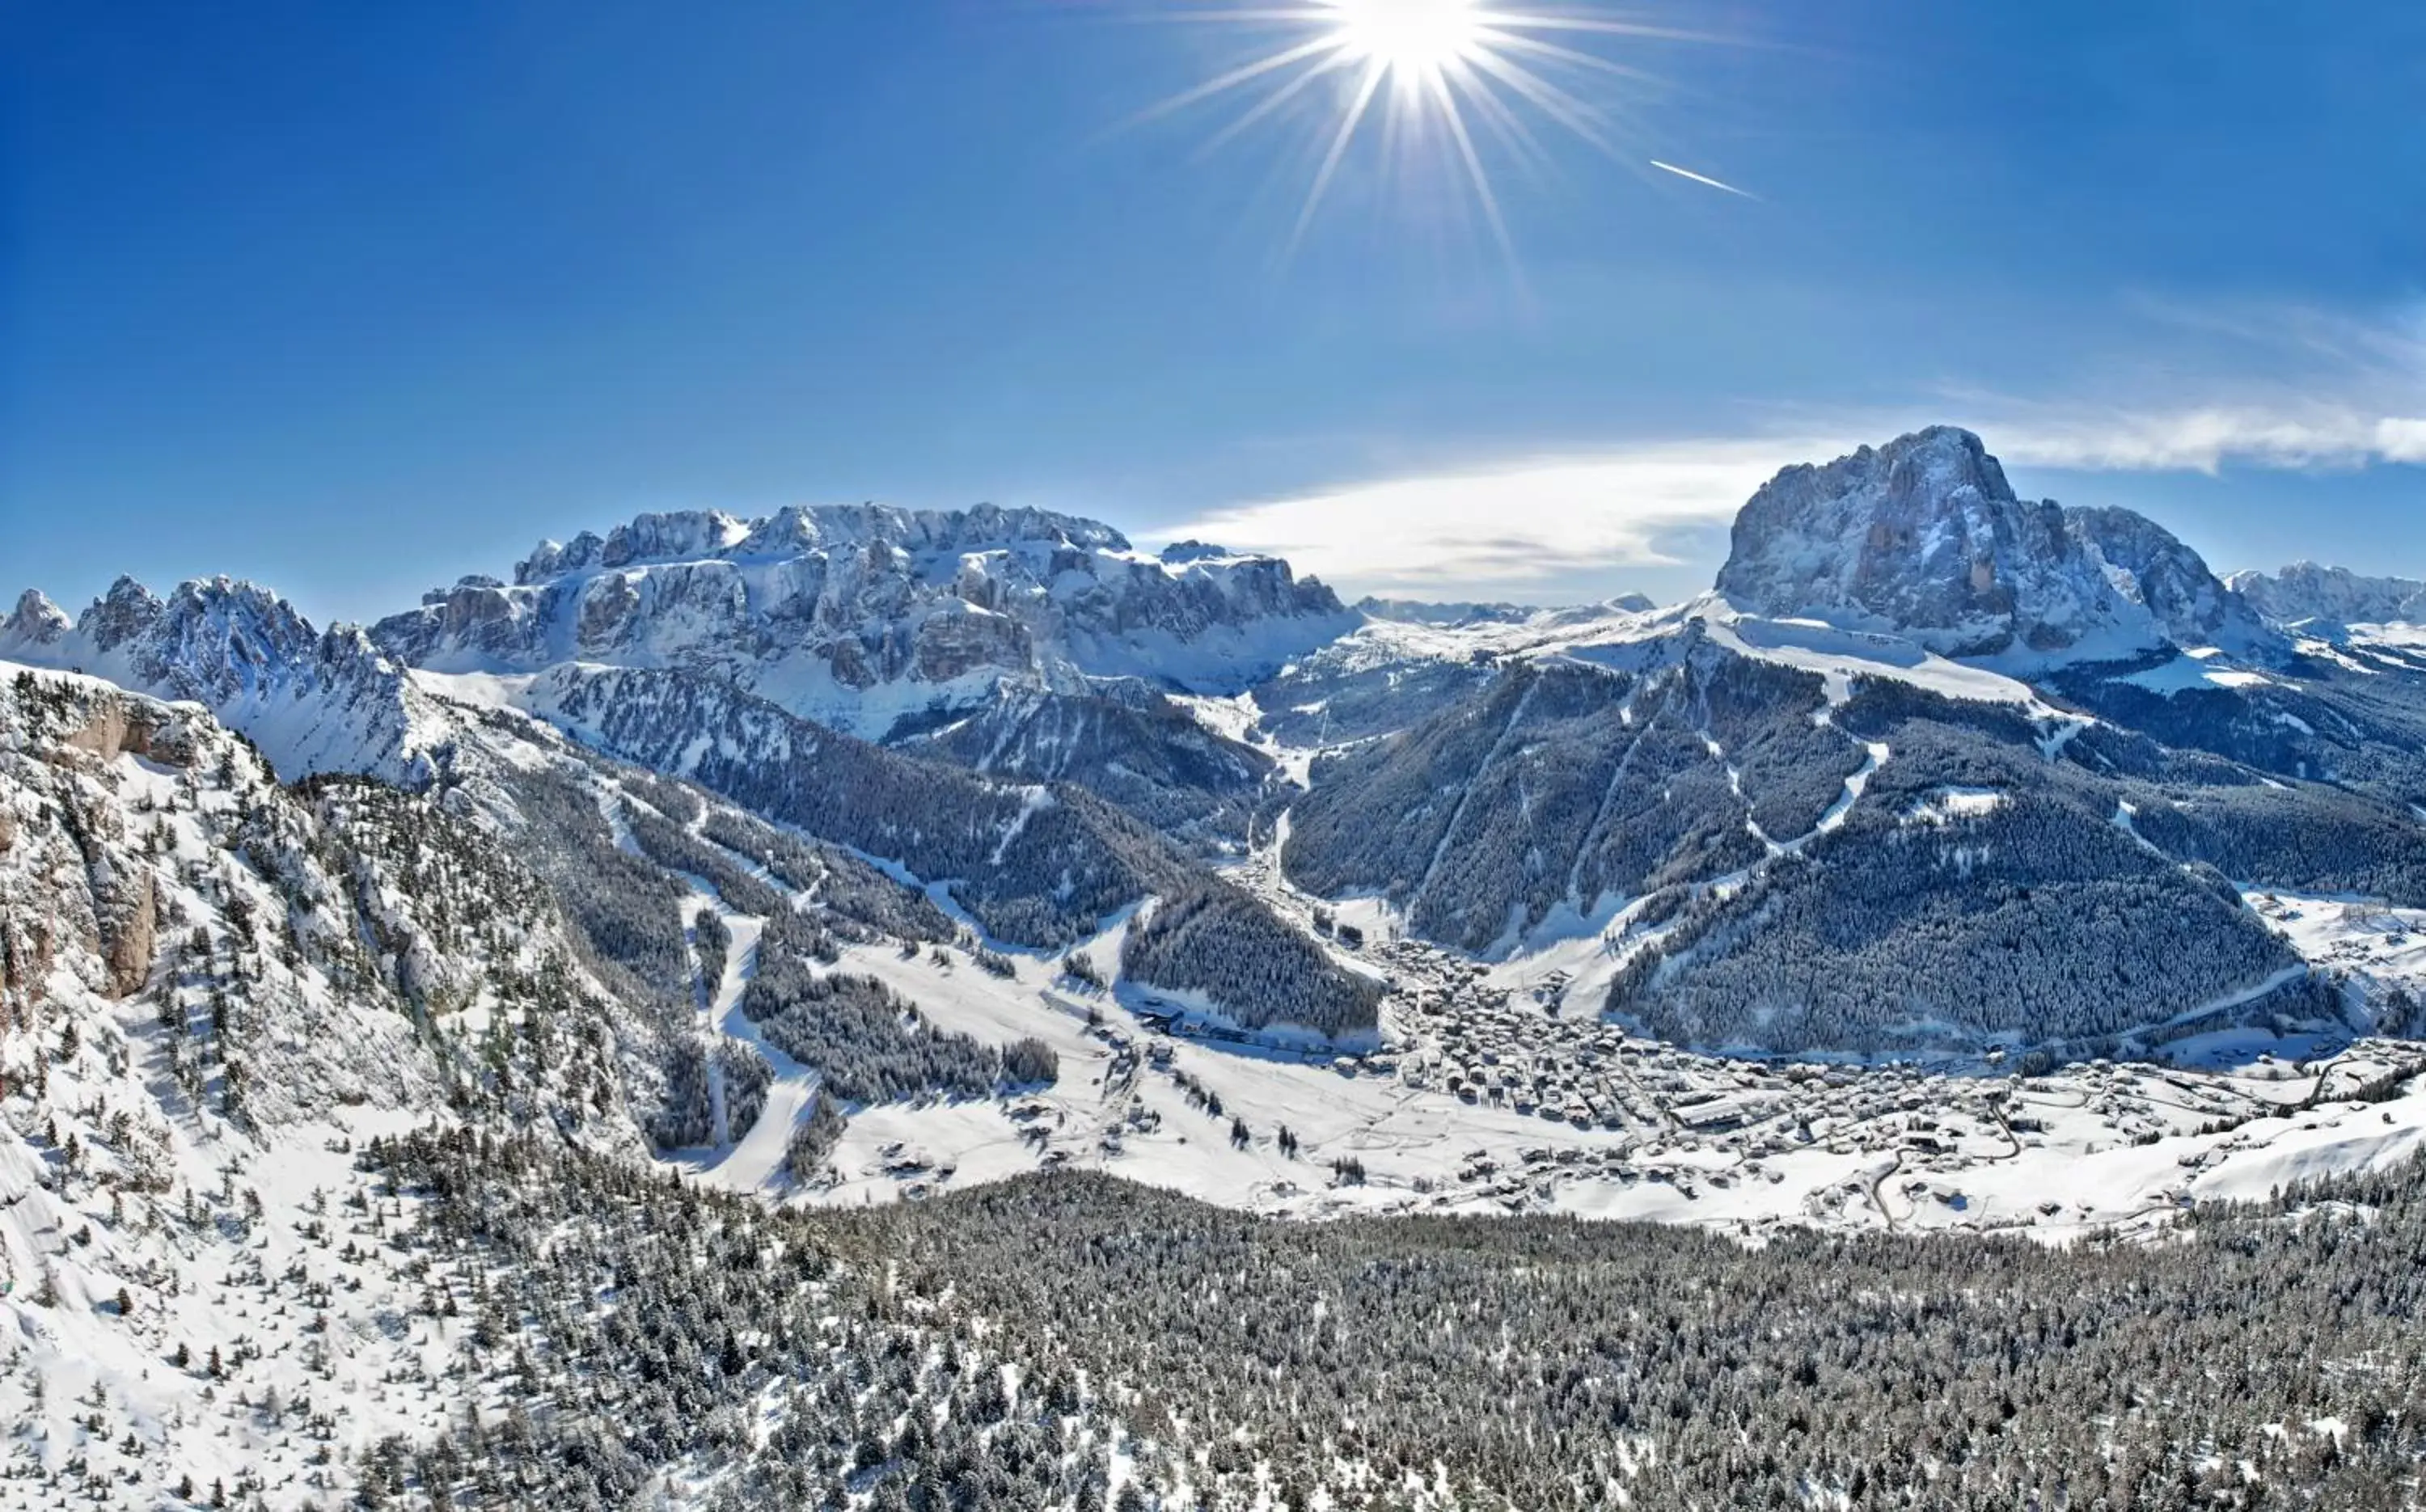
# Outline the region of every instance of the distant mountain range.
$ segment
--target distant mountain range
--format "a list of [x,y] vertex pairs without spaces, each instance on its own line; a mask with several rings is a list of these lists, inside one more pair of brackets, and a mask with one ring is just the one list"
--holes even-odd
[[2226,580],[2229,587],[2259,612],[2279,624],[2327,629],[2355,624],[2426,623],[2426,582],[2392,577],[2365,577],[2349,570],[2299,563],[2272,575],[2251,571],[2237,572]]
[[[164,600],[124,579],[75,620],[30,591],[0,630],[0,660],[94,674],[136,693],[198,703],[259,748],[283,779],[357,773],[419,792],[456,792],[497,767],[495,720],[535,718],[604,757],[681,780],[934,889],[992,939],[1040,947],[1079,940],[1132,904],[1230,887],[1220,872],[1256,846],[1276,848],[1281,877],[1314,897],[1374,896],[1395,928],[1495,959],[1589,931],[1607,942],[1606,1006],[1634,1023],[1697,1045],[1858,1052],[1998,1041],[2083,1048],[2273,1015],[2363,1021],[2239,903],[2236,885],[2426,897],[2426,646],[2361,629],[2426,614],[2426,586],[2305,566],[2222,581],[2177,538],[2132,512],[2021,501],[1977,436],[1943,426],[1777,475],[1744,507],[1713,593],[1664,610],[1638,598],[1571,609],[1368,602],[1351,608],[1281,560],[1189,541],[1148,555],[1102,523],[1035,510],[904,511],[877,506],[655,515],[535,550],[506,580],[473,575],[368,628],[316,630],[270,591],[224,578],[185,584]],[[1229,956],[1290,962],[1234,987],[1199,962],[1164,968],[1230,1022],[1353,1038],[1376,1022],[1357,974],[1243,893],[1221,910]]]

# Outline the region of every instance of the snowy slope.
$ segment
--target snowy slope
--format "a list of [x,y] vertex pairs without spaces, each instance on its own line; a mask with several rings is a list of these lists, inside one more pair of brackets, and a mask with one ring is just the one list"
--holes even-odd
[[634,1149],[610,1011],[575,971],[544,895],[475,831],[396,789],[342,780],[294,793],[205,711],[123,692],[93,680],[0,664],[0,1423],[9,1426],[0,1507],[154,1506],[223,1494],[282,1507],[334,1503],[351,1480],[331,1457],[437,1430],[454,1406],[435,1381],[461,1331],[420,1311],[428,1284],[381,1256],[380,1215],[341,1200],[359,1182],[353,1152],[366,1136],[468,1114],[500,1118],[611,1150]]
[[[2169,1224],[2188,1198],[2264,1196],[2264,1182],[2382,1165],[2426,1137],[2426,1051],[2412,1043],[2369,1040],[2314,1062],[2296,1062],[2308,1042],[2248,1036],[2187,1044],[2175,1062],[2149,1068],[2084,1065],[2022,1079],[1981,1062],[1933,1068],[1775,1065],[1688,1054],[1540,1006],[1531,993],[1556,968],[1514,961],[1480,983],[1445,953],[1390,946],[1392,1046],[1377,1057],[1342,1063],[1163,1031],[1109,995],[1060,979],[1048,963],[1022,961],[1015,980],[854,947],[837,968],[882,974],[944,1025],[985,1036],[1037,1035],[1062,1055],[1059,1085],[1010,1102],[909,1102],[857,1113],[835,1157],[836,1180],[801,1197],[835,1206],[910,1198],[1061,1165],[1093,1167],[1229,1206],[1307,1218],[1347,1213],[1564,1213],[1766,1231],[1781,1225],[2023,1232],[2058,1243],[2098,1229]],[[2366,1090],[2391,1076],[2407,1087],[2384,1102]],[[1116,940],[1091,948],[1099,960],[1117,958]],[[1547,1098],[1535,1080],[1577,1090]]]

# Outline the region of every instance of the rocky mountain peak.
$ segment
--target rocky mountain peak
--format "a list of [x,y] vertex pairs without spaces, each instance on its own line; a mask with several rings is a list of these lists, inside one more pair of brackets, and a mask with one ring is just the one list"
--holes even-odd
[[2095,577],[2066,533],[2060,507],[2018,501],[1999,465],[1972,432],[1940,426],[1824,464],[1789,466],[1760,490],[1739,515],[1717,587],[1741,608],[1779,617],[1804,616],[1915,632],[1933,647],[1952,653],[1991,654],[2011,650],[2035,634],[2040,649],[2056,649],[2073,637],[2048,634],[2086,616],[2080,592],[2094,594]]
[[642,514],[616,527],[605,538],[585,530],[564,544],[543,539],[527,559],[516,565],[515,581],[519,584],[536,583],[577,571],[716,555],[734,545],[750,532],[746,523],[726,513],[702,510]]
[[27,587],[21,595],[14,609],[5,623],[0,623],[0,645],[24,644],[30,646],[53,644],[73,627],[69,616],[39,590]]
[[572,660],[628,667],[681,667],[769,697],[791,712],[878,737],[905,716],[972,708],[990,700],[1004,681],[1067,690],[1097,677],[1154,676],[1182,686],[1234,692],[1353,622],[1328,587],[1294,577],[1286,562],[1199,546],[1164,558],[1139,552],[1113,527],[1070,515],[986,505],[948,512],[862,505],[790,507],[756,521],[709,511],[643,516],[608,533],[544,543],[517,568],[512,587],[469,578],[373,628],[377,643],[406,663],[438,671],[538,670]]
[[543,541],[514,570],[516,586],[533,586],[596,571],[710,559],[732,560],[822,554],[865,555],[878,552],[925,553],[982,551],[1024,544],[1067,545],[1085,550],[1129,551],[1129,542],[1119,532],[1098,523],[1043,510],[981,505],[963,510],[910,510],[876,504],[789,507],[756,521],[711,510],[642,514],[605,535],[585,530],[567,542]]
[[200,703],[255,741],[285,779],[317,772],[359,769],[400,780],[414,780],[426,771],[418,732],[426,723],[419,697],[401,669],[383,656],[358,626],[343,625],[320,631],[286,600],[258,584],[222,576],[186,581],[164,599],[132,577],[121,576],[73,623],[47,598],[29,589],[0,631],[0,657],[34,666],[88,672],[153,697]]
[[78,631],[99,650],[107,651],[131,643],[156,624],[164,609],[162,602],[144,584],[123,574],[115,580],[102,598],[89,606],[77,622]]
[[1226,547],[1193,539],[1171,542],[1159,553],[1159,559],[1166,564],[1180,565],[1202,561],[1225,559],[1236,555]]
[[1977,435],[1952,426],[1935,426],[1816,466],[1789,466],[1758,491],[1739,516],[1717,589],[1742,610],[1770,617],[1820,619],[1851,628],[1896,632],[1953,656],[2092,660],[2133,656],[2170,644],[2256,651],[2270,647],[2272,634],[2191,548],[2145,518],[2120,508],[2068,510],[2054,502],[2021,500]]
[[2109,580],[2129,601],[2144,608],[2167,640],[2183,647],[2219,647],[2239,655],[2267,658],[2288,649],[2247,600],[2217,577],[2200,555],[2163,527],[2134,511],[2113,507],[2084,507],[2066,510],[2067,528],[2107,566]]

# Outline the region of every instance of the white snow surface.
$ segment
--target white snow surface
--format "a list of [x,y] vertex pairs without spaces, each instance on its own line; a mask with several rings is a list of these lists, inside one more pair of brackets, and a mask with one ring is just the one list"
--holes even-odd
[[[1089,1166],[1233,1207],[1302,1218],[1359,1212],[1545,1212],[1696,1223],[1754,1235],[1777,1225],[2018,1231],[2056,1243],[2102,1229],[2160,1227],[2199,1198],[2260,1196],[2275,1180],[2401,1159],[2426,1130],[2426,1045],[2305,1030],[2279,1039],[2263,1030],[2223,1031],[2181,1041],[2163,1064],[2073,1066],[2024,1079],[2000,1054],[1939,1063],[1805,1064],[1699,1055],[1630,1037],[1591,1015],[1617,962],[1608,946],[1628,909],[1610,902],[1535,936],[1521,955],[1487,968],[1395,935],[1386,909],[1325,905],[1369,928],[1364,957],[1390,978],[1381,1052],[1354,1059],[1163,1031],[1135,1014],[1133,994],[1080,989],[1045,958],[1019,957],[1011,979],[876,947],[851,947],[839,969],[878,974],[941,1025],[995,1040],[1035,1034],[1062,1055],[1059,1085],[1019,1099],[890,1105],[858,1112],[836,1157],[837,1179],[802,1199],[843,1204],[921,1197],[1050,1165]],[[2388,1102],[2344,1098],[2387,1077],[2411,1079]],[[2324,957],[2348,934],[2320,923],[2307,943]],[[1332,1163],[1352,1158],[1367,1173],[1361,1184],[1335,1181]],[[1100,963],[1118,959],[1117,931],[1087,947]],[[1280,1154],[1281,1127],[1301,1141],[1298,1159]],[[1234,874],[1273,895],[1251,865]],[[1234,1118],[1251,1134],[1243,1149],[1229,1136]],[[1974,809],[1994,795],[1948,793]],[[1220,1098],[1218,1118],[1189,1086]]]
[[[565,947],[531,920],[493,914],[482,930],[489,960],[447,959],[422,932],[393,872],[361,876],[392,953],[381,964],[426,986],[425,1031],[386,988],[333,981],[313,955],[273,943],[323,939],[347,914],[267,768],[199,709],[132,697],[93,678],[40,672],[35,684],[73,695],[63,719],[38,726],[15,694],[15,669],[0,668],[0,920],[15,945],[47,941],[41,979],[12,984],[0,1023],[0,1510],[76,1505],[162,1506],[186,1475],[202,1502],[223,1482],[233,1504],[337,1505],[352,1495],[344,1458],[389,1434],[422,1441],[461,1416],[458,1392],[441,1382],[468,1327],[422,1313],[428,1284],[396,1269],[362,1213],[343,1206],[362,1141],[449,1116],[429,1040],[466,1047],[501,1009],[486,985],[493,969],[532,970]],[[161,927],[132,989],[101,947],[100,897],[121,881],[152,894]],[[247,959],[248,991],[231,999],[233,1035],[212,1022],[195,978],[203,949],[209,960]],[[50,807],[67,801],[87,811],[98,859],[73,863]],[[243,1067],[243,1114],[230,1117],[231,1066]],[[93,1474],[45,1481],[81,1460]]]

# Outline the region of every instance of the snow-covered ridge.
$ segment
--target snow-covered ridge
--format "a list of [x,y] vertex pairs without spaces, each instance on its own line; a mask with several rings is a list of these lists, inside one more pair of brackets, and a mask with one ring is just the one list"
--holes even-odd
[[[1131,543],[1112,527],[1076,517],[1029,508],[1006,509],[988,505],[959,511],[914,510],[871,504],[856,506],[792,507],[759,520],[745,520],[718,510],[643,514],[601,537],[586,530],[565,544],[544,540],[515,571],[514,584],[526,587],[577,571],[709,557],[794,556],[821,551],[887,547],[914,553],[983,550],[1030,542],[1130,553]],[[1219,555],[1228,554],[1190,541],[1185,545]]]
[[319,632],[284,599],[257,584],[222,577],[184,582],[164,600],[132,578],[123,577],[73,621],[40,592],[28,588],[0,629],[0,657],[43,668],[93,674],[128,689],[201,705],[251,739],[287,780],[325,772],[362,772],[410,784],[429,776],[431,749],[445,740],[445,721],[357,626],[336,625]]
[[2279,572],[2241,571],[2227,578],[2227,585],[2272,620],[2285,625],[2415,624],[2426,621],[2426,582],[2391,576],[2365,576],[2345,568],[2301,562],[2282,569]]
[[472,576],[373,627],[376,641],[411,665],[447,673],[532,671],[574,660],[642,668],[678,668],[726,681],[794,713],[879,739],[903,720],[981,706],[1007,682],[1076,693],[1092,677],[1143,677],[1186,691],[1229,697],[1357,622],[1324,586],[1297,580],[1285,561],[1186,541],[1154,556],[1099,523],[1034,509],[908,510],[867,505],[789,509],[754,522],[710,511],[643,516],[607,534],[542,544],[516,569],[514,584]]

